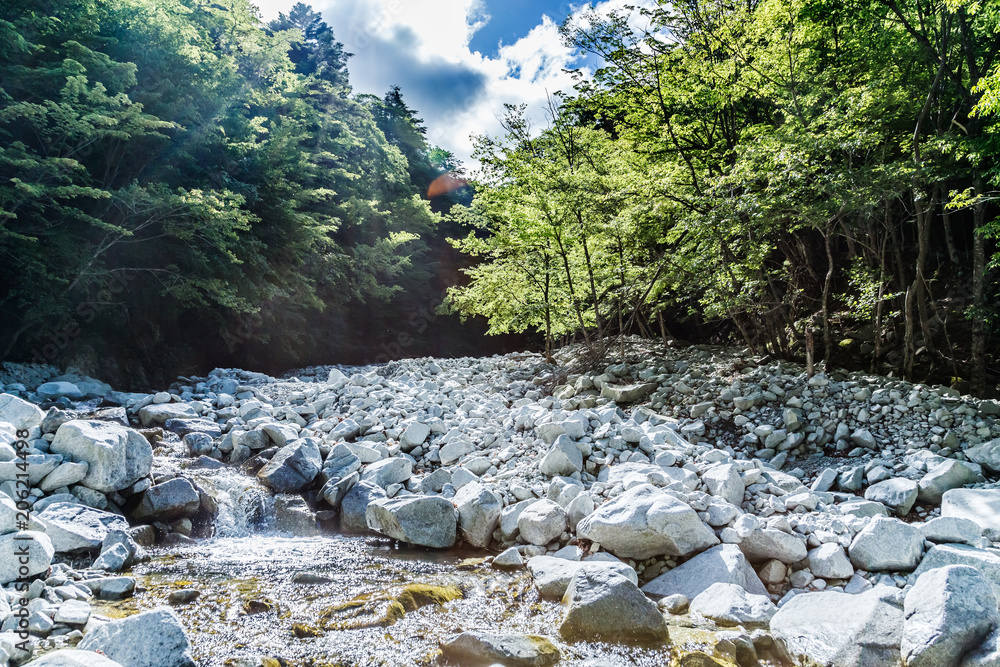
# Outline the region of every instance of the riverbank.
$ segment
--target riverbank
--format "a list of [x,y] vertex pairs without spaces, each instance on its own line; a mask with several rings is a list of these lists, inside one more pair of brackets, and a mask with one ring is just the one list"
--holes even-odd
[[[999,515],[1000,404],[891,378],[833,371],[808,377],[798,365],[756,359],[738,350],[702,346],[663,350],[635,341],[621,358],[578,376],[528,353],[486,358],[409,360],[371,367],[309,367],[279,379],[245,371],[218,369],[205,378],[186,378],[156,394],[123,394],[90,378],[26,367],[0,403],[0,420],[27,431],[35,556],[30,608],[33,650],[98,648],[123,667],[147,664],[113,643],[125,622],[169,625],[175,664],[351,664],[428,664],[441,660],[536,664],[663,664],[665,660],[743,665],[805,657],[828,664],[949,664],[988,665],[996,653],[996,595],[1000,588]],[[4,632],[17,629],[15,579],[4,580],[11,611],[0,610]],[[0,475],[16,473],[13,445],[0,462]],[[0,523],[0,541],[17,539],[16,522]],[[72,590],[77,616],[60,614]],[[0,485],[16,501],[13,477]]]

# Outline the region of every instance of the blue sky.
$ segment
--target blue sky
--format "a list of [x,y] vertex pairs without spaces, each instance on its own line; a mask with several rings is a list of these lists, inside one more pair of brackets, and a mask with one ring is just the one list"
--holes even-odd
[[474,35],[470,45],[471,50],[481,52],[486,55],[496,56],[498,43],[512,44],[526,35],[541,22],[541,16],[547,15],[559,23],[573,10],[568,2],[553,0],[488,0],[485,4],[485,10],[491,19]]
[[[347,50],[354,54],[348,65],[355,92],[382,94],[394,83],[401,86],[405,101],[426,121],[429,141],[453,152],[472,168],[473,134],[501,134],[499,119],[505,103],[527,105],[534,128],[544,127],[547,95],[572,88],[572,80],[564,70],[582,65],[578,55],[561,43],[557,25],[583,5],[541,0],[315,0],[306,3],[321,12]],[[256,0],[265,21],[289,10],[297,0]],[[605,11],[637,3],[633,0],[602,0],[596,8]]]

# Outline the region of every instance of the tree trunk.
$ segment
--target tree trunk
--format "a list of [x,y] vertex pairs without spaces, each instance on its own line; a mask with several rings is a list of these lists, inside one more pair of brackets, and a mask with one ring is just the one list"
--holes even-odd
[[[985,222],[985,208],[982,200],[977,200],[973,207],[974,224],[973,253],[974,257],[972,306],[973,310],[971,352],[971,380],[973,393],[981,396],[985,389],[985,328],[982,310],[984,300],[985,262],[985,240],[980,232]],[[977,171],[974,180],[975,194],[980,197],[983,193],[983,176]]]

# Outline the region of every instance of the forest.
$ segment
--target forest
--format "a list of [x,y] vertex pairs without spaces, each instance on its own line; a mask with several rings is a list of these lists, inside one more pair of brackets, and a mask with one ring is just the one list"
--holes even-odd
[[[452,154],[427,142],[425,126],[397,86],[381,96],[354,93],[349,82],[349,55],[317,12],[302,4],[266,24],[247,0],[6,0],[0,11],[0,212],[1,345],[6,359],[87,365],[136,387],[181,372],[236,365],[277,371],[306,363],[363,362],[433,353],[446,356],[497,351],[510,339],[553,351],[561,342],[582,341],[596,352],[626,332],[662,340],[737,344],[758,355],[862,368],[984,392],[997,384],[997,212],[1000,94],[1000,5],[954,0],[767,0],[733,3],[693,0],[611,13],[581,11],[562,24],[561,37],[600,66],[576,72],[576,88],[551,95],[546,127],[533,126],[524,106],[507,105],[503,135],[478,137],[475,172],[467,175]],[[431,185],[450,174],[470,179],[469,187],[433,192]]]
[[[457,256],[444,241],[449,227],[440,214],[466,193],[426,196],[433,179],[458,167],[452,155],[425,142],[426,129],[395,86],[382,97],[351,93],[345,51],[321,16],[302,4],[265,26],[250,3],[188,0],[10,0],[0,9],[0,226],[0,308],[3,314],[0,343],[5,359],[97,367],[103,376],[133,387],[198,368],[235,365],[280,370],[314,359],[366,360],[428,350],[415,339],[441,321],[434,311]],[[475,340],[455,343],[458,350],[475,351]]]
[[449,290],[450,308],[488,316],[493,332],[537,329],[545,334],[548,349],[568,335],[582,337],[594,348],[623,331],[671,340],[737,343],[757,355],[865,369],[980,391],[996,385],[997,261],[998,112],[1000,108],[1000,7],[998,3],[912,0],[782,0],[736,3],[695,0],[617,14],[587,13],[562,25],[563,39],[604,63],[591,79],[581,75],[573,96],[553,97],[548,128],[531,128],[523,108],[508,106],[503,137],[481,139],[477,149],[483,168],[473,206],[454,212],[479,229],[456,245],[484,261],[468,270],[472,282]]

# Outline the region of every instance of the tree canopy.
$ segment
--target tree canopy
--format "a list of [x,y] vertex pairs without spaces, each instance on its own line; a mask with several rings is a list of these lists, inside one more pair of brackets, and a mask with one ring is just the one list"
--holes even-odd
[[627,331],[741,341],[755,353],[868,364],[877,370],[984,387],[997,318],[994,240],[998,232],[996,200],[989,188],[998,184],[1000,9],[992,3],[918,0],[760,0],[732,5],[696,0],[604,15],[592,10],[562,26],[565,42],[598,58],[602,65],[592,78],[581,77],[573,95],[552,104],[550,126],[532,135],[518,109],[510,109],[504,137],[480,137],[477,195],[467,212],[486,232],[454,242],[484,259],[448,297],[451,309],[489,317],[494,333],[538,326],[554,337],[568,332],[587,340]]

